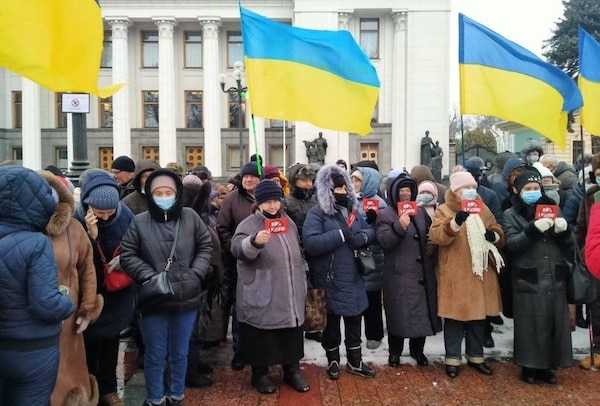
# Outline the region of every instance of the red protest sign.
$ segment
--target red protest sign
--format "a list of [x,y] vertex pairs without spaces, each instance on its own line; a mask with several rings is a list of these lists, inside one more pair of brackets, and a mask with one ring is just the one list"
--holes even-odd
[[557,205],[556,205],[537,204],[536,207],[535,215],[535,219],[547,218],[554,219],[557,217],[558,213],[558,209]]
[[287,218],[283,217],[284,218],[269,219],[265,219],[265,230],[269,231],[272,234],[286,234],[288,231],[288,222]]
[[462,200],[461,203],[461,210],[467,212],[471,214],[481,214],[483,210],[483,203],[481,199],[476,199],[472,200]]
[[356,219],[356,210],[352,210],[352,211],[349,215],[346,220],[347,224],[348,227],[352,227],[352,226]]
[[366,198],[362,200],[362,208],[365,213],[369,210],[373,210],[378,213],[380,201],[376,199]]
[[400,216],[404,214],[409,214],[407,215],[413,216],[417,214],[417,202],[415,201],[407,201],[403,202],[398,202],[397,207],[398,213]]

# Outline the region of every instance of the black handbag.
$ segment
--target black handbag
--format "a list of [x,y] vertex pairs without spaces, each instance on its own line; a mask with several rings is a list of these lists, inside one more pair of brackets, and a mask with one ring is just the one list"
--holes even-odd
[[592,274],[589,271],[582,259],[580,250],[576,242],[574,245],[574,249],[573,262],[569,264],[570,266],[570,271],[567,283],[567,298],[569,303],[574,304],[588,304],[595,300],[597,296],[596,280]]
[[136,285],[136,294],[138,307],[142,308],[174,295],[174,292],[168,276],[173,260],[173,256],[175,251],[179,227],[179,221],[177,221],[175,228],[175,235],[172,247],[164,269],[140,284]]
[[370,247],[360,249],[354,250],[354,255],[355,261],[358,271],[362,275],[368,275],[376,271],[376,266],[375,259],[373,253]]

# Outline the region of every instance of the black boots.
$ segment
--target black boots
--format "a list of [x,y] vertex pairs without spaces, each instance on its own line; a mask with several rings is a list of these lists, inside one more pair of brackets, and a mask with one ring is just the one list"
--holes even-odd
[[326,350],[327,362],[328,360],[327,374],[330,379],[335,380],[339,379],[340,373],[340,360],[339,347],[332,349]]
[[268,375],[268,367],[262,367],[252,366],[252,373],[251,382],[252,386],[256,388],[259,393],[264,394],[271,394],[275,393],[276,389],[274,384]]
[[285,383],[289,385],[294,389],[299,392],[307,392],[310,388],[307,382],[300,372],[300,368],[298,363],[283,366],[284,374],[283,379]]
[[352,348],[347,348],[347,361],[346,371],[367,378],[373,378],[375,375],[375,370],[371,367],[362,361],[361,348],[360,346]]

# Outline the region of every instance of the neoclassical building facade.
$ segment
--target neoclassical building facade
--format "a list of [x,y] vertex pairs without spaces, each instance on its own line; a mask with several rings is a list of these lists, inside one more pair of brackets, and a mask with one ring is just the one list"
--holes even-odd
[[[450,15],[450,0],[246,0],[243,6],[276,21],[304,28],[349,31],[371,60],[381,81],[380,97],[373,113],[372,132],[364,136],[318,128],[303,122],[287,122],[256,117],[251,121],[251,105],[225,90],[245,84],[245,76],[236,61],[244,62],[238,0],[100,0],[105,31],[100,78],[100,86],[124,82],[124,88],[106,100],[90,97],[90,112],[85,115],[87,132],[87,157],[90,167],[109,167],[114,157],[126,154],[134,159],[157,158],[161,164],[176,162],[189,169],[201,163],[207,166],[215,176],[225,176],[238,170],[240,163],[258,151],[266,163],[284,167],[296,162],[307,162],[304,140],[314,140],[321,131],[328,144],[326,164],[342,158],[350,163],[365,159],[376,160],[382,171],[420,164],[420,140],[426,130],[443,146],[448,146]],[[40,168],[52,164],[71,172],[73,156],[73,128],[71,115],[62,112],[62,95],[47,90],[0,67],[0,160],[14,159],[29,167]],[[444,172],[448,167],[448,154],[444,155]]]

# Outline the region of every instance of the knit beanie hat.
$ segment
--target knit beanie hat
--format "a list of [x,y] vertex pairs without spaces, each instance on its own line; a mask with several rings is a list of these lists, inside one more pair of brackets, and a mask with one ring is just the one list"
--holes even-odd
[[554,176],[552,172],[547,168],[540,163],[541,162],[537,162],[532,165],[532,166],[536,168],[540,174],[541,178],[550,177],[554,178]]
[[242,168],[240,175],[243,179],[243,176],[248,175],[250,175],[261,178],[260,177],[257,166],[257,162],[250,162],[246,163]]
[[257,206],[269,200],[279,200],[283,198],[283,193],[281,187],[274,182],[270,180],[264,179],[256,186],[255,191],[255,199]]
[[196,185],[200,186],[204,183],[203,182],[197,175],[193,174],[189,174],[185,176],[184,176],[182,180],[182,184],[185,185]]
[[177,192],[177,187],[175,182],[173,178],[167,175],[160,175],[152,179],[152,184],[151,182],[150,189],[151,193],[153,193],[157,188],[162,187],[167,187],[171,189],[175,192]]
[[524,186],[529,183],[534,182],[538,183],[541,188],[541,178],[540,174],[537,170],[533,169],[526,169],[517,176],[514,181],[514,186],[517,190],[520,193]]
[[176,174],[181,177],[184,175],[184,171],[182,166],[175,162],[170,162],[164,167],[174,172]]
[[263,174],[265,179],[269,179],[278,178],[280,174],[279,169],[275,166],[271,165],[267,165],[263,167]]
[[469,186],[477,187],[477,183],[472,174],[466,171],[460,171],[451,175],[449,179],[450,181],[450,188],[454,193],[461,188]]
[[121,171],[131,172],[135,172],[135,165],[134,161],[130,158],[126,156],[120,156],[114,160],[111,166],[111,169],[115,169]]
[[350,176],[351,178],[354,177],[360,180],[361,181],[363,180],[363,176],[361,172],[359,170],[355,170]]
[[429,181],[422,181],[418,186],[418,193],[427,192],[431,194],[435,197],[437,198],[437,188],[435,184],[433,182]]
[[89,206],[99,210],[107,210],[116,209],[119,205],[119,192],[117,187],[108,185],[100,185],[90,191],[88,195],[83,202]]

